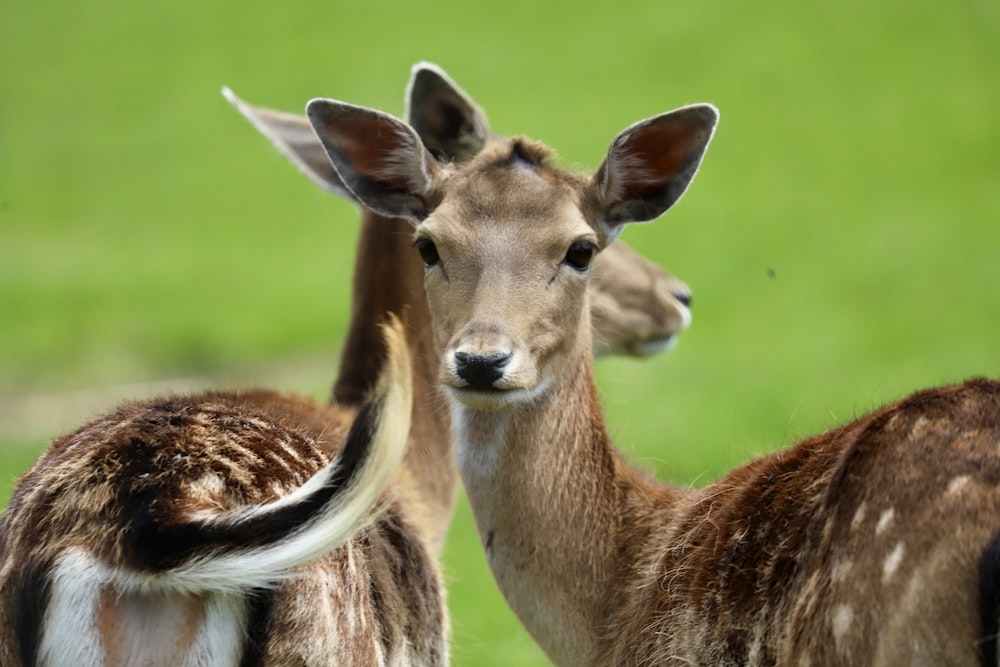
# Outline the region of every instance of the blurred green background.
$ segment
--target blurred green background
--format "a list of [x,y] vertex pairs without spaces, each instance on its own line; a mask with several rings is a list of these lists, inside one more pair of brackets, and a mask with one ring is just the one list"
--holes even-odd
[[[635,120],[687,103],[710,100],[722,109],[721,126],[693,189],[666,218],[625,232],[632,245],[688,282],[694,290],[694,324],[674,353],[648,361],[602,360],[599,377],[611,432],[630,459],[681,485],[702,485],[748,458],[841,422],[919,387],[1000,372],[1000,5],[994,0],[844,0],[834,3],[703,1],[537,2],[248,2],[95,0],[89,3],[6,1],[0,15],[0,502],[48,439],[120,399],[175,387],[263,383],[325,396],[344,333],[358,217],[352,206],[322,193],[292,168],[218,94],[224,84],[254,104],[298,112],[312,96],[332,96],[400,114],[408,68],[421,58],[439,63],[487,110],[496,131],[544,140],[572,164],[596,168],[614,134]],[[546,664],[495,593],[463,501],[453,526],[446,561],[454,629],[454,665]]]

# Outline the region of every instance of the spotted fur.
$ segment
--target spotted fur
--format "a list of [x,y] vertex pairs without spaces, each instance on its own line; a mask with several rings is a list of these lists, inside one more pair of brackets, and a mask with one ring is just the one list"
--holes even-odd
[[373,398],[356,412],[268,391],[215,392],[129,403],[56,441],[21,479],[0,522],[0,663],[6,666],[215,665],[443,664],[446,660],[444,612],[436,563],[425,551],[423,535],[411,525],[405,492],[396,493],[410,416],[410,360],[399,324],[387,330],[387,361]]

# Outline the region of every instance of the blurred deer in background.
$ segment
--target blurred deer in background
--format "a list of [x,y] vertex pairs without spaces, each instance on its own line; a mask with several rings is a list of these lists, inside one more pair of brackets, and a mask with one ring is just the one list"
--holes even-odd
[[700,491],[660,485],[626,463],[608,439],[594,385],[588,288],[592,263],[629,223],[655,219],[675,203],[691,181],[714,132],[718,112],[710,105],[693,105],[638,122],[617,135],[597,172],[578,176],[553,167],[549,150],[521,138],[491,145],[466,164],[439,161],[409,126],[383,113],[333,100],[313,100],[307,113],[344,183],[365,204],[385,216],[408,218],[413,225],[440,363],[437,373],[450,403],[458,464],[493,575],[517,616],[556,664],[995,665],[1000,595],[1000,383],[984,380],[926,390],[799,445],[755,460]]

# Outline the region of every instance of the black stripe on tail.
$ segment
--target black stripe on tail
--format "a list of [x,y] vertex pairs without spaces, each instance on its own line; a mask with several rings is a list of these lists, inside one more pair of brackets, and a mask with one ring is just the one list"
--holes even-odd
[[979,640],[980,646],[981,664],[985,667],[997,667],[998,651],[998,632],[1000,632],[1000,531],[997,531],[982,555],[979,564],[979,606],[981,627]]
[[380,420],[382,405],[380,399],[364,406],[355,419],[344,446],[337,458],[333,473],[322,487],[298,503],[286,506],[240,523],[225,523],[212,526],[196,523],[177,525],[165,524],[157,514],[156,507],[163,500],[152,498],[133,516],[123,541],[124,551],[133,566],[143,570],[164,571],[179,566],[197,554],[207,554],[213,552],[230,552],[270,545],[286,537],[312,520],[330,502],[344,491],[363,466],[371,451],[372,440]]

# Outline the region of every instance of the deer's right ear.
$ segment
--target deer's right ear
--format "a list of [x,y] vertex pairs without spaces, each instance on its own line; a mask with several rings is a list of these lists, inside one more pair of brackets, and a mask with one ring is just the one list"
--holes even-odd
[[329,99],[313,99],[306,106],[307,115],[330,160],[345,184],[360,202],[381,215],[406,219],[419,224],[436,206],[436,182],[440,170],[438,164],[427,152],[414,130],[405,123],[382,112]]
[[489,125],[484,112],[439,66],[427,62],[420,62],[413,66],[406,93],[407,121],[417,132],[426,146],[435,156],[461,162],[469,160],[481,151],[489,134]]
[[222,94],[236,109],[242,115],[305,175],[322,188],[336,195],[353,200],[354,196],[344,184],[328,158],[325,150],[315,134],[311,125],[306,117],[253,106],[240,99],[227,87],[223,87]]

